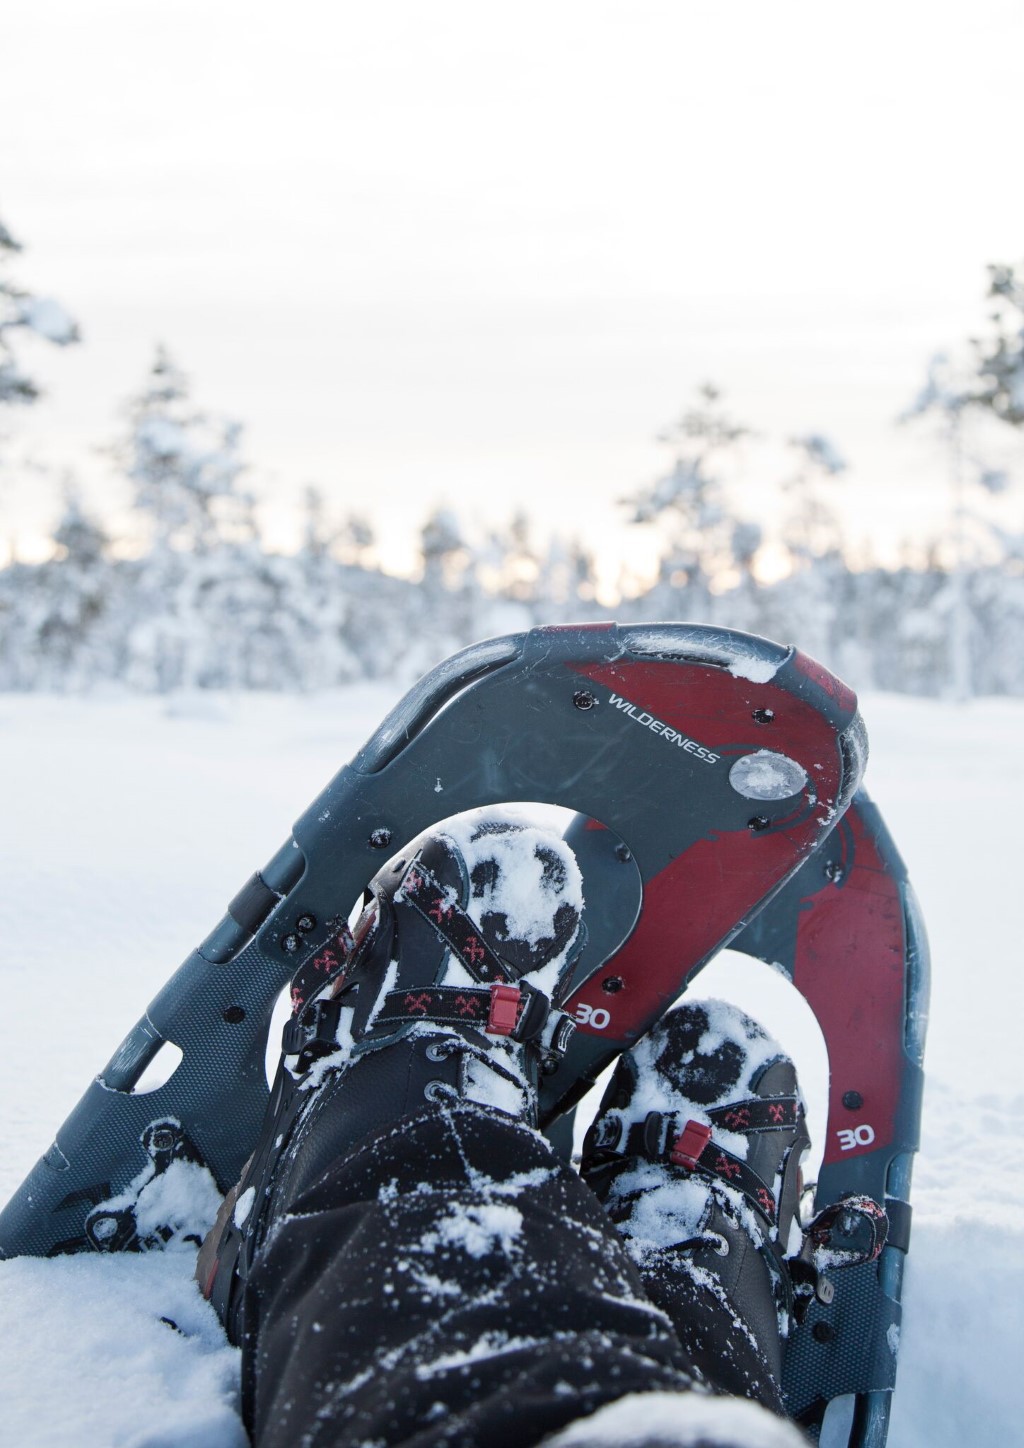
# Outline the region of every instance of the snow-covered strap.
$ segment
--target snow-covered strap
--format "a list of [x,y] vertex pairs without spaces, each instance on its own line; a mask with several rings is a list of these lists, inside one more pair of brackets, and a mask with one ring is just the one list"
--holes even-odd
[[740,1192],[767,1221],[770,1227],[775,1227],[777,1219],[777,1206],[775,1196],[760,1176],[743,1161],[716,1144],[710,1137],[703,1137],[704,1143],[699,1152],[691,1155],[685,1151],[686,1138],[689,1127],[698,1123],[688,1123],[679,1134],[668,1142],[665,1153],[670,1163],[683,1170],[717,1178],[727,1185]]
[[885,1208],[868,1195],[849,1195],[827,1206],[817,1214],[806,1233],[805,1248],[816,1268],[821,1271],[876,1261],[886,1244],[889,1224]]
[[515,971],[495,953],[483,937],[478,926],[453,898],[453,892],[444,888],[424,865],[418,854],[408,867],[394,898],[396,903],[406,902],[415,908],[435,930],[476,980],[488,984],[498,982],[515,983],[518,977]]
[[[651,1111],[643,1121],[631,1123],[624,1138],[620,1127],[614,1140],[609,1140],[606,1128],[616,1125],[611,1117],[605,1118],[593,1149],[613,1151],[624,1156],[640,1156],[650,1161],[664,1162],[680,1170],[718,1179],[741,1193],[773,1228],[777,1223],[777,1204],[774,1194],[760,1176],[742,1160],[713,1141],[711,1127],[706,1123],[682,1119],[674,1114]],[[772,1121],[770,1125],[745,1130],[778,1129],[782,1124]],[[777,1098],[791,1101],[795,1112],[795,1098]]]
[[426,986],[388,992],[373,1022],[373,1029],[393,1029],[400,1024],[425,1020],[447,1024],[473,1026],[489,1034],[506,1035],[520,1041],[538,1041],[545,1050],[562,1055],[572,1033],[573,1023],[563,1012],[553,1009],[546,995],[524,982],[511,986],[496,982],[489,989],[477,987]]

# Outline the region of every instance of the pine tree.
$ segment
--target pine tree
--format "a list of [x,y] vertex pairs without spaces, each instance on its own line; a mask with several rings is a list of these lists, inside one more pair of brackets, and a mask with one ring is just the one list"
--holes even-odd
[[970,403],[1015,428],[1024,427],[1024,279],[1013,265],[997,264],[989,267],[989,299],[993,304],[990,320],[993,331],[989,337],[974,339],[976,383],[970,394]]
[[751,430],[731,417],[725,409],[719,389],[709,382],[698,388],[696,400],[658,439],[672,450],[671,467],[652,484],[623,499],[633,523],[659,525],[667,540],[661,562],[658,594],[681,594],[691,615],[710,619],[714,613],[713,598],[719,581],[731,573],[743,577],[761,540],[756,524],[744,523],[734,514],[728,494],[727,475],[740,443],[752,435]]
[[210,663],[211,640],[216,636],[224,648],[224,613],[238,607],[238,597],[220,586],[221,576],[236,573],[224,550],[254,542],[253,501],[236,486],[244,468],[240,453],[241,428],[193,408],[186,379],[163,347],[159,347],[144,388],[128,405],[128,430],[112,450],[133,487],[136,507],[149,524],[150,548],[137,569],[135,622],[129,639],[128,666],[131,680],[141,687],[166,690],[238,683],[224,659],[213,668]]
[[187,380],[163,346],[159,346],[144,389],[128,403],[128,432],[113,449],[134,489],[136,507],[150,520],[153,548],[190,552],[207,551],[222,538],[252,536],[251,501],[236,486],[244,467],[240,455],[241,425],[215,418],[192,407]]
[[19,286],[6,275],[11,261],[23,249],[0,219],[0,406],[9,406],[34,402],[40,395],[38,384],[23,368],[16,355],[14,335],[34,334],[57,346],[64,346],[80,341],[78,327],[62,306],[51,298],[37,296]]

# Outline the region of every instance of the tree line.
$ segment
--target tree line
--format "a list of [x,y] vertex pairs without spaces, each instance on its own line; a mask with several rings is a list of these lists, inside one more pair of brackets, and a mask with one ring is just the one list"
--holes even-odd
[[[1012,266],[990,270],[988,330],[955,361],[935,359],[905,421],[934,425],[944,453],[951,525],[946,536],[898,566],[850,565],[834,496],[848,470],[836,446],[820,433],[791,438],[775,451],[784,515],[772,581],[764,580],[765,528],[737,507],[734,492],[753,438],[713,385],[703,386],[663,437],[669,461],[653,483],[623,494],[623,518],[658,536],[656,574],[632,584],[612,609],[599,603],[594,559],[578,539],[535,539],[522,513],[481,539],[451,510],[435,509],[419,531],[417,576],[396,578],[378,566],[371,526],[359,514],[334,515],[316,488],[304,496],[302,543],[292,553],[273,552],[260,532],[255,498],[246,489],[240,429],[195,407],[186,378],[163,347],[130,405],[112,457],[129,487],[139,535],[134,550],[67,485],[49,559],[0,568],[0,689],[77,691],[109,684],[156,692],[201,688],[306,690],[379,677],[411,679],[449,653],[485,635],[548,623],[616,616],[622,621],[694,618],[794,642],[858,686],[932,695],[1024,694],[1024,536],[994,525],[984,500],[1016,487],[1012,476],[991,464],[991,439],[1024,429],[1024,283]],[[79,341],[74,321],[56,303],[25,293],[7,275],[19,245],[0,223],[0,419],[35,401],[39,391],[19,359],[20,339],[29,331],[61,347]]]

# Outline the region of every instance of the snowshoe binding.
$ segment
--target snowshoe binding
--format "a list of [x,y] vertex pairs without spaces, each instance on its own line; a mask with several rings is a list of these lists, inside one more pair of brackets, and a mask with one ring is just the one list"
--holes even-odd
[[408,1117],[428,1103],[474,1103],[536,1126],[538,1076],[563,1055],[575,1025],[560,1008],[582,939],[582,881],[574,854],[560,837],[491,810],[440,824],[408,845],[377,874],[341,967],[322,983],[315,974],[293,987],[293,1014],[284,1031],[283,1056],[257,1147],[200,1254],[197,1277],[235,1342],[242,1340],[246,1274],[269,1218],[296,1200],[326,1169],[376,1129]]
[[800,1162],[810,1144],[794,1064],[756,1023],[733,1006],[718,1001],[688,1002],[665,1016],[645,1039],[621,1058],[584,1145],[582,1175],[604,1203],[637,1264],[650,1298],[666,1311],[695,1361],[736,1395],[755,1398],[781,1415],[782,1344],[789,1332],[792,1296],[785,1256],[802,1245],[796,1219],[800,1193]]

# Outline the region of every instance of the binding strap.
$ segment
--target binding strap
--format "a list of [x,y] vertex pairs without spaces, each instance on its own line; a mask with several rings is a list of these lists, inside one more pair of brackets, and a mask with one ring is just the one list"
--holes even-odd
[[[675,1113],[649,1112],[643,1122],[633,1122],[623,1134],[621,1123],[607,1116],[592,1147],[626,1156],[639,1156],[654,1162],[663,1162],[686,1172],[717,1179],[741,1193],[773,1229],[777,1224],[777,1201],[771,1189],[747,1163],[712,1140],[713,1125],[744,1135],[787,1130],[797,1125],[799,1105],[795,1096],[752,1099],[707,1110],[711,1124],[683,1118]],[[616,1136],[608,1140],[609,1128]]]
[[889,1220],[885,1208],[872,1197],[860,1194],[850,1194],[827,1206],[817,1214],[806,1232],[806,1244],[813,1264],[819,1270],[873,1262],[880,1256],[889,1236]]
[[453,892],[442,887],[418,855],[408,867],[394,898],[396,903],[407,902],[421,914],[465,966],[474,979],[484,984],[513,983],[519,978],[513,968],[499,957],[483,937],[478,927],[453,897]]
[[513,986],[495,982],[490,988],[441,986],[417,987],[389,992],[373,1021],[373,1029],[391,1029],[414,1020],[426,1020],[459,1026],[472,1025],[489,1034],[509,1036],[518,1041],[541,1041],[545,1048],[562,1056],[574,1029],[574,1023],[563,1012],[553,1009],[549,1000],[542,992],[526,983]]

